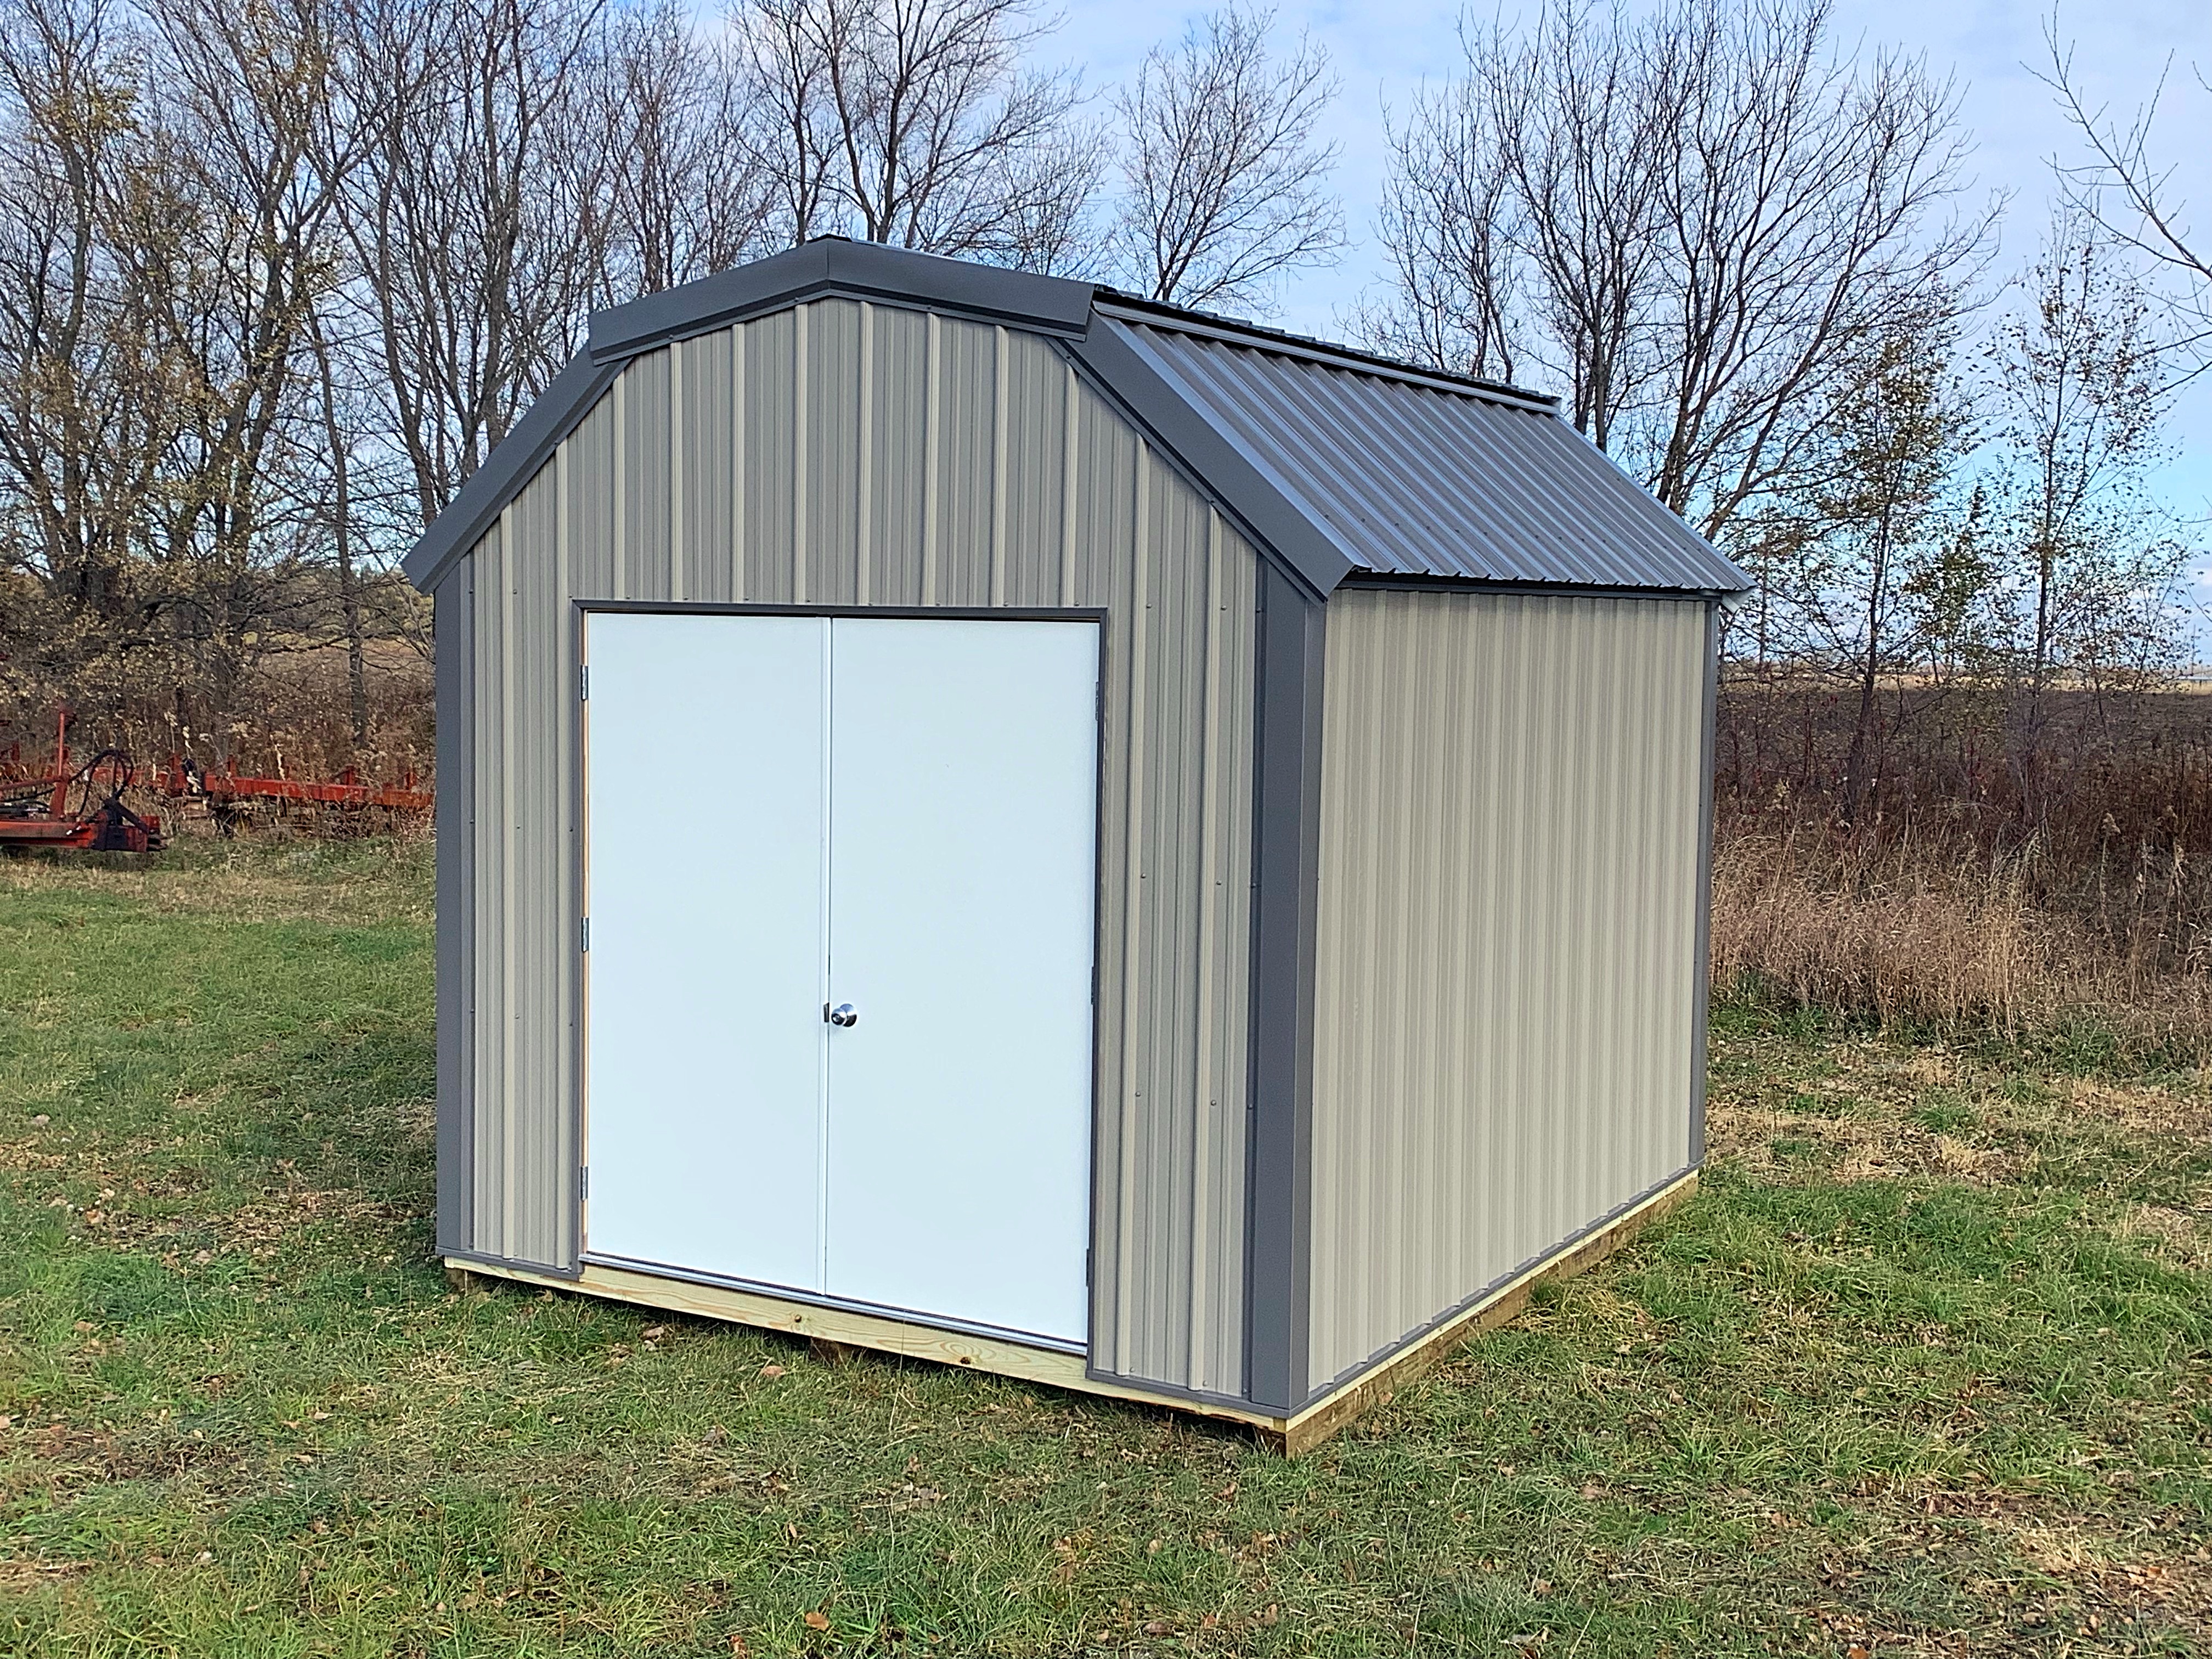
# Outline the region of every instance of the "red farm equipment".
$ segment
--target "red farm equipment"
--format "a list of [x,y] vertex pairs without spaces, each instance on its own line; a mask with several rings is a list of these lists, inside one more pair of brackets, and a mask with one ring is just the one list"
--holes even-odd
[[218,805],[253,799],[349,807],[379,807],[396,811],[428,811],[433,802],[430,793],[417,787],[415,774],[409,770],[400,786],[379,786],[361,782],[354,768],[347,768],[335,781],[310,781],[276,777],[240,775],[230,769],[212,773],[187,758],[173,756],[154,775],[153,787],[173,798],[200,796]]
[[397,787],[363,782],[351,767],[330,781],[239,774],[228,765],[217,772],[178,755],[142,776],[120,750],[103,750],[83,765],[73,765],[67,744],[69,718],[65,710],[58,717],[55,751],[51,769],[24,762],[19,750],[0,757],[0,848],[15,854],[41,847],[65,850],[149,852],[161,850],[166,840],[159,823],[141,816],[123,802],[123,793],[135,785],[173,811],[192,803],[202,803],[221,832],[228,834],[239,825],[249,802],[336,810],[343,819],[362,808],[416,813],[431,810],[432,795],[418,787],[411,769]]
[[136,776],[130,758],[119,750],[105,749],[73,769],[66,743],[67,714],[58,718],[55,758],[50,772],[24,775],[19,763],[7,769],[16,775],[0,781],[0,851],[16,855],[39,848],[82,851],[142,853],[159,851],[165,842],[161,830],[125,804],[122,796]]

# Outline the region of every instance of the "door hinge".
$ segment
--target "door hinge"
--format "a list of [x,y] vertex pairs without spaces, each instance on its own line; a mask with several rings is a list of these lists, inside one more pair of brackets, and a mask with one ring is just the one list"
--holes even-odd
[[579,683],[580,690],[580,701],[588,701],[588,666],[580,666],[580,671]]
[[587,916],[581,919],[580,939],[582,952],[589,952],[589,920]]
[[579,1194],[580,1199],[588,1199],[589,1175],[588,1165],[580,1168],[580,1179]]
[[1085,1257],[1085,1284],[1088,1288],[1093,1284],[1092,1271],[1093,1251],[1086,1248]]

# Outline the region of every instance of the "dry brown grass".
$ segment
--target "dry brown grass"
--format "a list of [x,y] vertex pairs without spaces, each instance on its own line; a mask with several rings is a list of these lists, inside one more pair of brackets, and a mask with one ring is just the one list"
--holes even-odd
[[1717,986],[1733,988],[1750,979],[1806,1005],[1869,1013],[1881,1020],[1988,1028],[2014,1036],[2089,1018],[2130,1039],[2212,1054],[2212,979],[2194,962],[2176,962],[2158,938],[2130,941],[2037,897],[2028,868],[2035,850],[1985,854],[1955,846],[1936,856],[1909,842],[1882,845],[1797,823],[1777,829],[1736,822],[1716,841],[1711,966]]
[[[433,769],[434,723],[430,663],[404,641],[375,640],[365,653],[368,742],[356,746],[351,736],[345,652],[339,645],[271,652],[255,666],[240,686],[228,737],[232,764],[241,774],[332,780],[350,765],[366,780],[396,784],[410,772],[427,781]],[[74,710],[70,746],[81,762],[103,746],[122,749],[144,767],[161,763],[172,754],[186,754],[206,764],[214,758],[210,733],[180,726],[178,699],[165,694],[118,695],[106,687],[29,679],[20,684],[0,684],[0,763],[10,757],[32,771],[43,771],[51,759],[57,707]]]
[[1712,963],[1717,987],[1756,986],[1796,1002],[1905,1022],[2021,1035],[2094,1023],[2128,1042],[2212,1056],[2212,734],[2206,699],[2181,693],[2144,694],[2123,701],[2070,693],[2043,724],[2032,756],[2021,750],[2016,712],[1987,702],[1936,705],[1884,732],[1869,793],[1851,810],[1842,797],[1850,705],[1812,684],[1734,690],[1723,703],[1716,837]]

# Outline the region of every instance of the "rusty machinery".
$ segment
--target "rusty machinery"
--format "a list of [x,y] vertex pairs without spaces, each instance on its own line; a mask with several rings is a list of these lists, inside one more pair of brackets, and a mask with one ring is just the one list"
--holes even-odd
[[240,775],[229,768],[214,772],[177,755],[142,779],[125,754],[104,749],[82,765],[72,767],[67,744],[69,716],[64,710],[58,716],[54,758],[51,769],[35,772],[23,766],[19,751],[0,760],[0,848],[15,854],[37,848],[89,851],[152,852],[164,846],[162,830],[125,805],[121,796],[134,782],[167,800],[203,799],[225,831],[234,824],[243,802],[261,800],[353,809],[372,807],[397,811],[428,811],[433,802],[410,770],[398,787],[365,783],[350,767],[333,781]]

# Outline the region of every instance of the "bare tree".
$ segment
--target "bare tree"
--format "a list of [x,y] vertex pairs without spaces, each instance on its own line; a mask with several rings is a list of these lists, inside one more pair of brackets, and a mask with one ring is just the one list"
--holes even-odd
[[1468,77],[1422,99],[1392,137],[1395,166],[1386,186],[1383,225],[1417,344],[1435,360],[1505,380],[1531,372],[1565,384],[1565,413],[1602,448],[1613,443],[1615,422],[1644,398],[1656,367],[1652,314],[1663,300],[1665,243],[1660,220],[1669,88],[1656,81],[1649,46],[1618,10],[1602,21],[1595,11],[1571,4],[1544,12],[1524,37],[1499,25],[1462,31]]
[[607,149],[590,85],[601,42],[602,0],[447,0],[410,27],[404,12],[365,14],[379,79],[369,93],[389,114],[375,147],[349,177],[345,233],[360,272],[353,294],[368,315],[361,336],[373,343],[388,411],[386,428],[404,459],[418,527],[443,509],[575,347],[592,296],[604,293],[610,230]]
[[764,252],[775,202],[770,181],[744,140],[743,65],[736,52],[702,42],[676,0],[652,0],[651,4],[613,14],[594,94],[607,153],[610,230],[605,299],[611,303],[675,285]]
[[784,235],[793,242],[828,233],[1049,271],[1066,268],[1084,253],[1081,230],[1103,167],[1097,131],[1081,119],[1079,88],[1072,75],[1027,70],[1023,59],[1047,32],[1032,0],[751,0],[732,20],[745,46],[751,153],[774,184]]
[[149,327],[187,376],[168,460],[168,487],[150,550],[160,575],[153,593],[188,662],[218,758],[228,753],[238,685],[252,662],[280,641],[302,638],[309,530],[301,506],[307,476],[320,465],[313,441],[312,340],[316,311],[343,276],[333,258],[344,178],[374,138],[381,113],[352,106],[337,118],[341,89],[361,81],[358,43],[328,0],[276,0],[241,9],[205,0],[147,0],[146,15],[160,48],[141,101],[159,167],[174,181],[155,202],[190,204],[190,212],[131,218],[116,227],[118,257],[134,269]]
[[2007,653],[2019,691],[2015,757],[2026,787],[2034,784],[2049,693],[2063,677],[2089,684],[2130,678],[2166,668],[2179,645],[2171,592],[2185,559],[2182,548],[2147,489],[2147,472],[2164,457],[2160,425],[2169,401],[2151,328],[2151,301],[2137,276],[2114,263],[2114,250],[2094,219],[2062,207],[2040,257],[2021,285],[2022,307],[2002,319],[1985,350],[1987,378],[1996,415],[1990,496],[2003,558],[1996,574],[2008,617]]
[[1177,43],[1154,48],[1116,101],[1125,130],[1122,204],[1112,231],[1112,266],[1120,279],[1154,300],[1193,306],[1261,306],[1288,272],[1333,264],[1345,242],[1341,203],[1328,186],[1339,147],[1316,141],[1314,129],[1339,90],[1324,50],[1305,37],[1286,59],[1268,50],[1273,14],[1233,3],[1192,23]]
[[2087,163],[2057,169],[2071,205],[2119,243],[2136,251],[2177,281],[2170,302],[2179,331],[2171,346],[2197,359],[2194,374],[2212,369],[2212,243],[2199,237],[2189,220],[2187,204],[2173,189],[2174,166],[2155,158],[2151,140],[2165,84],[2164,77],[2124,127],[2104,106],[2087,103],[2073,64],[2071,45],[2061,45],[2055,12],[2045,27],[2050,67],[2044,78],[2091,153]]
[[[1885,732],[1910,714],[1907,673],[1927,667],[1946,618],[1937,600],[1966,504],[1957,498],[1960,481],[1979,434],[1971,391],[1960,370],[1956,313],[1936,321],[1885,330],[1864,341],[1872,359],[1856,377],[1859,386],[1838,408],[1812,471],[1795,488],[1747,520],[1766,599],[1780,603],[1793,658],[1844,680],[1853,705],[1852,735],[1844,762],[1841,806],[1845,819],[1856,818],[1875,787]],[[1881,700],[1887,686],[1893,701],[1887,719]]]
[[155,502],[176,388],[158,343],[148,338],[129,269],[114,258],[109,233],[118,203],[146,193],[137,137],[140,46],[101,0],[17,0],[0,24],[0,83],[8,109],[0,143],[0,501],[4,501],[5,561],[66,614],[11,612],[15,649],[53,653],[78,669],[143,635],[136,581],[143,527]]
[[1991,212],[1946,219],[1960,195],[1964,150],[1954,89],[1903,57],[1843,57],[1829,46],[1830,0],[1670,0],[1649,15],[1593,12],[1556,0],[1527,34],[1470,32],[1462,81],[1424,95],[1394,136],[1397,162],[1382,221],[1403,299],[1371,326],[1388,343],[1429,345],[1440,364],[1485,374],[1532,369],[1565,383],[1576,422],[1710,537],[1723,538],[1737,515],[1811,463],[1824,424],[1866,372],[1869,334],[1918,314],[1932,318],[1983,248]]

